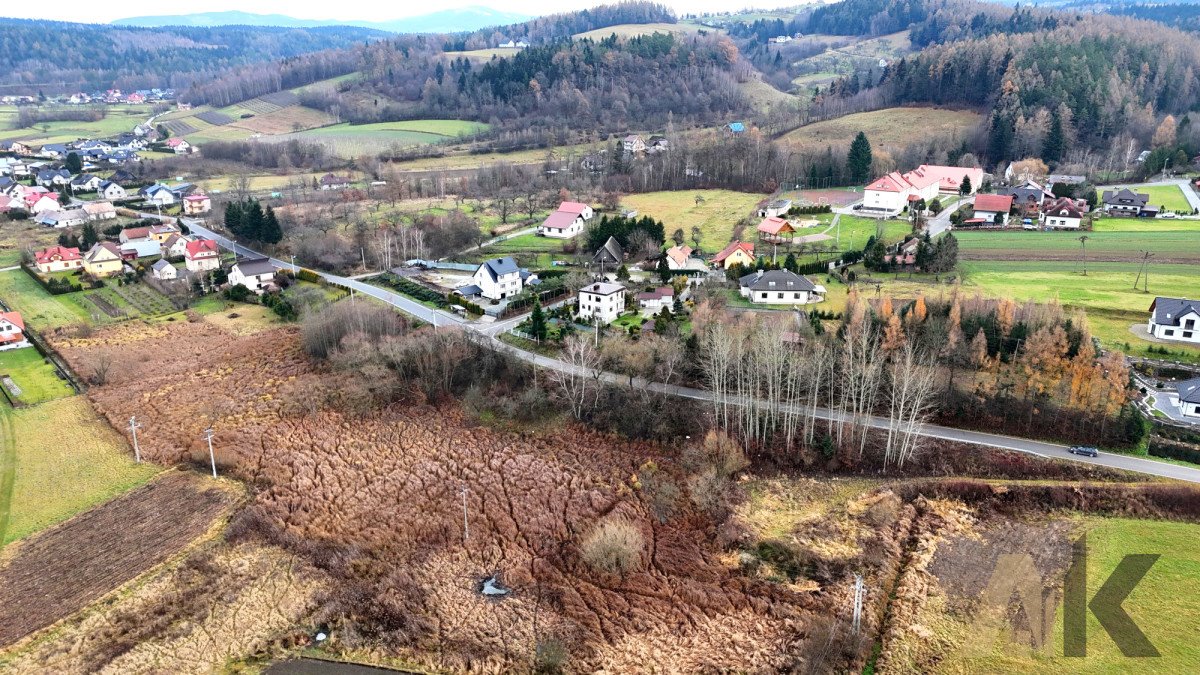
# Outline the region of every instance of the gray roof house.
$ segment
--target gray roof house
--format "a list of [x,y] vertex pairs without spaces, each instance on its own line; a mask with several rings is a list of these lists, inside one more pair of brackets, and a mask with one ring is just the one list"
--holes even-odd
[[824,300],[825,288],[815,284],[805,277],[786,270],[777,270],[763,271],[759,270],[746,275],[739,279],[740,294],[752,302],[762,304],[806,304]]
[[1149,309],[1150,313],[1147,329],[1151,338],[1200,344],[1200,300],[1178,298],[1156,297]]
[[1102,194],[1102,202],[1105,211],[1113,215],[1147,217],[1157,216],[1159,210],[1157,206],[1149,205],[1150,194],[1142,193],[1136,193],[1128,188],[1122,188],[1115,190],[1105,190]]
[[624,253],[623,249],[615,237],[610,236],[603,246],[597,250],[592,259],[592,263],[596,265],[605,266],[611,265],[618,268],[624,261]]
[[1178,402],[1179,407],[1183,415],[1190,418],[1200,418],[1200,378],[1194,378],[1194,379],[1183,381],[1177,384]]

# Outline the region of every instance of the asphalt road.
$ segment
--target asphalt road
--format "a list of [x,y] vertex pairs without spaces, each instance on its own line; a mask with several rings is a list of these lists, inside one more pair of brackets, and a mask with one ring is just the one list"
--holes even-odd
[[[690,399],[711,402],[713,398],[710,392],[699,389],[643,380],[604,371],[585,371],[569,363],[516,348],[499,340],[498,336],[519,322],[522,316],[492,323],[467,322],[455,314],[429,308],[407,297],[339,275],[316,271],[324,279],[386,302],[409,314],[438,327],[452,325],[462,326],[495,349],[542,368],[587,375],[611,384],[631,386]],[[925,437],[941,439],[1118,469],[1154,476],[1196,483],[1200,483],[1200,469],[1132,456],[1104,453],[1095,458],[1079,456],[1068,453],[1066,446],[1004,435],[926,424],[921,432]],[[194,233],[213,239],[223,247],[240,255],[255,256],[262,255],[212,231],[194,220],[182,219]],[[844,412],[819,407],[816,416],[821,419],[837,421],[846,416]],[[873,428],[887,428],[887,419],[874,416],[869,422]],[[292,264],[270,258],[277,267],[290,268]]]

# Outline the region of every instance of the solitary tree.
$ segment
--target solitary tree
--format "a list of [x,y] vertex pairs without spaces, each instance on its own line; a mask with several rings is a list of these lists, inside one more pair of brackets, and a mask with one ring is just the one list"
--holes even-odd
[[965,196],[971,194],[973,187],[969,176],[964,175],[963,179],[960,185],[959,192],[960,195]]
[[870,177],[870,170],[872,162],[872,151],[869,141],[861,130],[852,141],[847,158],[847,167],[850,179],[853,183],[865,183]]
[[539,342],[544,341],[548,335],[548,328],[545,315],[539,300],[535,297],[533,308],[530,317],[530,335]]
[[67,156],[64,162],[64,168],[73,174],[78,174],[82,172],[82,161],[78,154],[74,152],[70,152]]
[[671,277],[669,266],[667,261],[667,257],[664,255],[659,258],[656,271],[662,283],[665,283],[669,281]]
[[83,248],[89,249],[98,242],[98,234],[94,222],[89,222],[84,224],[81,234],[81,243]]

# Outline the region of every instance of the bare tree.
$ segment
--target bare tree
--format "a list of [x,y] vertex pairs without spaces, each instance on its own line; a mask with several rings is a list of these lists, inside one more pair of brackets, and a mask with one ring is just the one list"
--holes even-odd
[[554,369],[549,372],[549,378],[569,405],[574,418],[580,419],[596,400],[600,389],[599,382],[601,355],[588,336],[580,335],[572,335],[565,342],[562,360],[568,365],[564,368]]
[[928,359],[910,342],[894,354],[890,368],[891,387],[890,392],[889,420],[884,462],[885,466],[894,464],[900,468],[919,451],[923,438],[921,431],[931,412],[934,387],[934,369]]

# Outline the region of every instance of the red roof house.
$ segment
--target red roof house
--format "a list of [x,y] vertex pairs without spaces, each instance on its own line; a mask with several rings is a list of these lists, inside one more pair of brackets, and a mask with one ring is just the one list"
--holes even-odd
[[566,212],[576,214],[582,214],[591,208],[587,205],[582,203],[566,201],[567,202],[562,202],[557,210],[560,212]]
[[722,263],[732,256],[743,257],[736,252],[740,251],[752,261],[754,257],[755,244],[752,242],[739,242],[733,242],[711,259],[713,263]]
[[34,253],[36,265],[40,271],[45,273],[67,269],[78,268],[82,266],[82,256],[79,249],[74,247],[53,246]]
[[975,197],[974,208],[975,212],[1005,213],[1009,213],[1013,202],[1013,195],[981,194]]
[[18,312],[0,312],[0,348],[18,346],[25,342],[25,337],[23,333],[25,325],[21,316]]
[[219,251],[217,242],[213,240],[202,239],[198,239],[193,241],[188,242],[185,247],[185,258],[193,259],[214,257],[218,255]]

